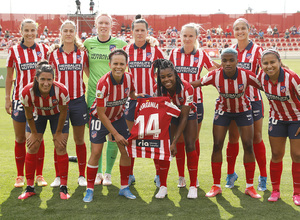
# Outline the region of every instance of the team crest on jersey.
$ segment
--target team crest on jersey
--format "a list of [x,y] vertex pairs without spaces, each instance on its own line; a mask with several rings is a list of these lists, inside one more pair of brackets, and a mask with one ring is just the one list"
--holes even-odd
[[37,56],[41,58],[42,57],[42,53],[41,52],[37,52]]
[[116,48],[116,45],[110,45],[109,49],[112,53]]
[[199,62],[199,58],[197,57],[195,57],[194,60],[195,63],[198,63]]
[[80,61],[82,60],[82,56],[81,55],[77,55],[77,60]]
[[218,120],[219,116],[218,114],[215,114],[214,120]]
[[286,91],[286,87],[285,86],[281,86],[280,89],[281,93],[285,93]]
[[125,94],[127,94],[128,96],[129,92],[129,88],[125,88],[125,92],[124,90]]
[[91,137],[94,138],[98,137],[97,136],[97,131],[92,131],[91,133]]
[[244,90],[244,84],[239,84],[238,86],[239,90],[242,90],[240,91]]
[[19,111],[15,110],[14,109],[13,114],[16,118],[19,114]]
[[55,106],[56,105],[58,104],[58,100],[57,99],[53,99],[52,102]]
[[104,97],[103,93],[99,90],[97,90],[96,93],[96,97],[102,99]]
[[152,55],[152,53],[148,52],[147,51],[146,57],[149,59],[151,59]]
[[246,59],[251,59],[252,55],[251,53],[247,53],[246,55]]
[[271,125],[269,125],[269,131],[272,131],[273,130],[273,126]]

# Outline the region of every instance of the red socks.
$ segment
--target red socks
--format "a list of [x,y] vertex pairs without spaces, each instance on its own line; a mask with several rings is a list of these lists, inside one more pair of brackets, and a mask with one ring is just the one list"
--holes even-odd
[[159,166],[159,174],[156,175],[159,175],[160,179],[160,181],[161,185],[159,186],[163,186],[167,187],[167,177],[170,165],[170,161],[158,160]]
[[247,163],[244,163],[245,170],[246,176],[246,183],[249,184],[253,184],[253,180],[255,171],[255,162],[251,162]]
[[128,181],[131,170],[131,166],[121,166],[120,164],[119,169],[120,167],[120,172],[121,186],[125,186],[128,185]]
[[27,153],[26,155],[25,164],[26,175],[27,183],[28,186],[34,186],[34,178],[36,167],[36,162],[37,154],[31,154]]
[[85,177],[86,158],[86,147],[85,143],[82,145],[76,145],[76,153],[78,162],[79,172],[79,176],[81,176]]
[[227,162],[227,174],[233,174],[235,169],[235,165],[237,156],[239,152],[239,143],[232,143],[228,142],[227,149],[226,148]]
[[55,169],[56,177],[59,177],[59,172],[57,158],[57,154],[55,148],[54,149],[54,163]]
[[273,191],[280,191],[280,184],[282,172],[283,166],[283,162],[275,163],[271,161],[270,164],[270,175]]
[[40,145],[39,150],[37,154],[36,167],[36,176],[41,175],[42,175],[44,162],[45,148],[44,141],[43,139]]
[[63,155],[57,155],[57,162],[59,170],[59,174],[61,183],[61,185],[67,186],[68,171],[69,161],[68,155],[67,153]]
[[94,184],[98,169],[98,165],[96,166],[92,166],[88,164],[87,167],[87,188],[94,189]]
[[197,176],[198,168],[198,156],[196,150],[187,153],[187,165],[190,177],[190,186],[194,186],[196,187]]
[[261,141],[261,142],[257,144],[253,144],[253,148],[256,160],[258,164],[260,171],[260,176],[267,177],[266,164],[266,151],[265,146],[263,141]]
[[294,191],[294,195],[299,195],[300,193],[300,163],[297,163],[293,162],[292,165],[292,171],[293,181]]
[[159,174],[160,172],[160,160],[158,159],[153,159],[155,166],[156,171],[156,175],[161,175]]
[[212,170],[213,178],[215,186],[217,184],[219,185],[220,184],[221,176],[221,172],[222,162],[211,162]]
[[26,152],[25,142],[23,143],[17,143],[15,140],[15,158],[17,170],[17,176],[24,176],[24,168]]
[[177,151],[176,158],[177,167],[178,171],[178,175],[184,177],[185,175],[184,176],[185,164],[185,143],[183,142],[181,143],[177,143],[176,146]]

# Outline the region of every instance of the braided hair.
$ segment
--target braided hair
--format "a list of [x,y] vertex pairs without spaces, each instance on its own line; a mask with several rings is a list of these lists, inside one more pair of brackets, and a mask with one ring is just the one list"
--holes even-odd
[[157,72],[157,96],[162,96],[163,93],[167,93],[167,89],[161,84],[160,75],[160,71],[164,69],[170,68],[174,72],[176,80],[176,88],[180,88],[181,91],[181,88],[182,82],[173,64],[170,60],[164,59],[158,59],[153,62],[154,72]]

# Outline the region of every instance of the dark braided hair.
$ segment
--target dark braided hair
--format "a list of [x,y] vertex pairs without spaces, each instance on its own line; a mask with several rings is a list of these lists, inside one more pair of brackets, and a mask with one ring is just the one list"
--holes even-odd
[[181,91],[181,88],[182,82],[173,64],[170,60],[164,59],[158,59],[153,62],[154,72],[157,72],[157,96],[162,96],[162,93],[167,93],[167,89],[161,84],[160,75],[160,70],[166,69],[169,68],[174,72],[176,80],[176,88],[180,88]]
[[52,65],[51,66],[47,60],[42,60],[38,62],[36,66],[36,72],[33,84],[33,90],[35,95],[38,95],[39,88],[39,84],[37,80],[37,79],[43,71],[44,72],[48,72],[52,74],[54,79],[54,71]]

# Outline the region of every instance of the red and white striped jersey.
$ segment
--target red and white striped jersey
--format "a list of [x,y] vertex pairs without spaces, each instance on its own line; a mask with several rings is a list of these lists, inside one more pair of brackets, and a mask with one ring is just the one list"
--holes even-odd
[[167,97],[154,97],[150,98],[142,98],[138,99],[135,112],[135,122],[133,127],[131,131],[131,135],[128,140],[129,144],[125,147],[130,157],[136,158],[137,157],[144,158],[148,158],[171,161],[170,142],[169,128],[172,117],[179,117],[180,113],[179,108],[170,102],[171,100]]
[[[239,50],[237,45],[232,46],[237,50],[238,54],[238,67],[248,70],[252,72],[256,75],[259,73],[259,69],[261,65],[261,55],[263,51],[262,47],[255,44],[254,44],[251,40],[245,49],[241,51]],[[246,95],[250,98],[250,101],[258,101],[262,99],[260,92],[258,89],[251,86],[249,86],[246,91]]]
[[[190,54],[185,54],[184,51],[183,46],[182,48],[178,48],[174,49],[171,51],[169,60],[173,63],[178,74],[180,78],[185,80],[188,82],[192,82],[200,79],[201,77],[200,75],[203,67],[207,68],[208,69],[214,66],[212,62],[212,60],[206,52],[200,49],[195,50]],[[203,101],[203,96],[202,92],[201,87],[197,87],[194,91],[194,99],[196,103],[202,103]]]
[[8,51],[8,55],[7,60],[6,67],[10,67],[15,68],[16,72],[16,78],[14,84],[12,99],[15,100],[19,100],[21,94],[24,87],[28,84],[32,82],[35,75],[36,66],[37,62],[44,59],[46,60],[47,58],[48,47],[43,44],[35,44],[31,47],[27,47],[22,43],[12,46]]
[[201,85],[205,86],[206,85],[213,85],[218,91],[220,96],[216,100],[215,109],[221,111],[232,113],[238,113],[247,111],[251,109],[250,100],[245,94],[246,88],[250,85],[254,86],[258,88],[261,86],[259,82],[256,78],[255,74],[250,71],[241,68],[237,68],[235,75],[230,79],[224,72],[222,66],[221,68],[214,70],[210,72],[201,79]]
[[154,69],[152,64],[155,60],[164,58],[162,50],[158,46],[151,47],[149,43],[145,43],[145,45],[139,48],[134,44],[127,45],[123,49],[127,52],[128,56],[128,66],[129,72],[133,75],[134,83],[135,88],[137,93],[143,93],[148,95],[153,96],[153,88],[156,82],[155,81]]
[[39,91],[37,91],[37,95],[34,94],[33,87],[33,83],[28,84],[23,90],[21,96],[20,95],[21,102],[25,107],[29,107],[33,106],[34,107],[34,111],[39,115],[47,116],[48,115],[54,115],[58,113],[59,113],[59,105],[68,105],[68,104],[70,100],[67,88],[62,84],[58,82],[54,81],[50,91],[49,95],[45,98],[41,96]]
[[[163,86],[162,92],[163,96],[168,97],[171,99],[172,103],[176,105],[177,107],[182,108],[180,107],[184,105],[187,106],[191,106],[189,114],[195,113],[197,112],[193,96],[194,92],[194,88],[191,85],[191,84],[184,80],[182,80],[182,84],[178,88],[177,86],[175,94],[172,96]],[[157,83],[154,88],[155,93],[157,94]]]
[[49,59],[49,63],[55,66],[56,73],[55,76],[55,80],[63,84],[68,88],[69,94],[71,100],[81,97],[85,94],[85,85],[83,79],[83,68],[88,65],[88,59],[87,52],[79,50],[76,46],[74,51],[70,53],[63,52],[62,46],[60,48],[53,51],[50,55]]
[[132,75],[125,72],[122,79],[120,83],[117,83],[113,77],[111,71],[99,79],[96,89],[96,98],[91,108],[91,114],[98,118],[97,111],[97,107],[106,107],[105,115],[113,122],[121,118],[123,114],[125,108],[125,104],[128,98],[131,91],[135,91]]
[[278,80],[276,84],[273,84],[270,80],[268,75],[262,70],[256,78],[261,82],[263,90],[264,90],[267,98],[268,98],[270,106],[269,117],[277,120],[288,121],[300,121],[300,102],[298,98],[300,95],[300,77],[295,73],[289,69],[281,68],[280,71]]

